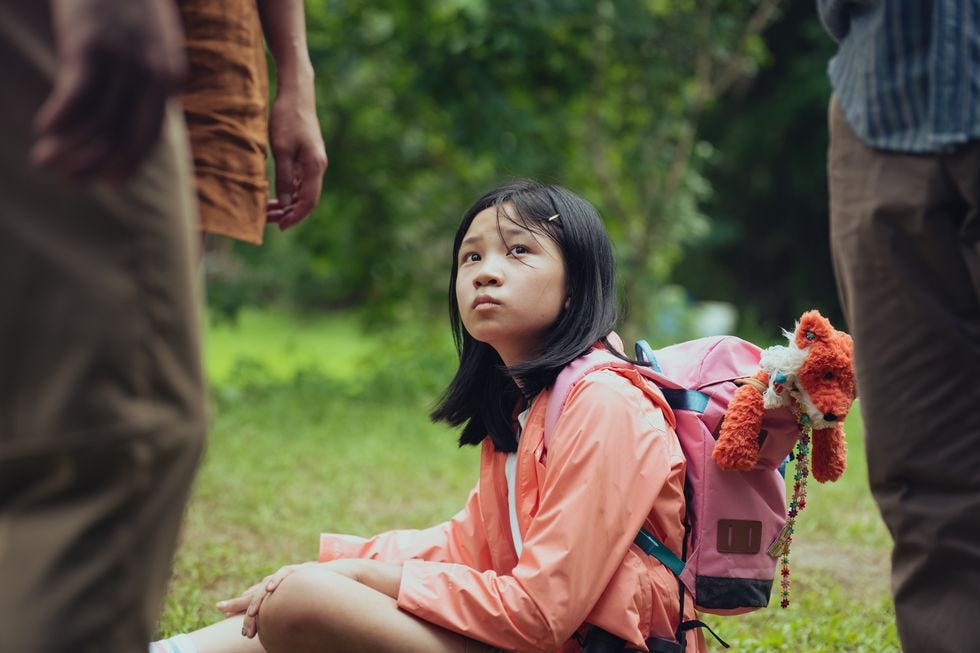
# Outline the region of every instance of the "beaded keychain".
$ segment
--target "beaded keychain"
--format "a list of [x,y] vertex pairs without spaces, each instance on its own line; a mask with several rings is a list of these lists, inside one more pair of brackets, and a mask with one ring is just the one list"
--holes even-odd
[[790,571],[789,564],[789,551],[795,529],[796,516],[806,507],[807,482],[809,474],[809,448],[812,429],[809,416],[804,412],[798,410],[798,421],[801,428],[802,436],[797,442],[794,455],[796,462],[793,491],[787,514],[787,521],[780,534],[769,548],[767,553],[775,558],[780,558],[781,590],[781,597],[780,606],[785,609],[789,606]]

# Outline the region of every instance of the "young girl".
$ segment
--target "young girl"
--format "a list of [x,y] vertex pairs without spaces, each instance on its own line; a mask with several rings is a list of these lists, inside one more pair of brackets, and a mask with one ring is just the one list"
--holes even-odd
[[[319,562],[284,567],[238,597],[217,605],[231,618],[202,630],[151,646],[151,651],[165,651],[173,643],[181,653],[368,651],[416,652],[521,651],[579,651],[586,632],[624,641],[617,650],[647,650],[647,637],[672,641],[680,618],[678,582],[667,568],[632,543],[643,525],[678,555],[682,545],[684,458],[671,425],[672,415],[642,390],[643,377],[628,370],[592,372],[573,388],[545,448],[542,435],[549,389],[564,366],[596,346],[622,353],[613,329],[617,314],[612,249],[597,212],[588,202],[558,186],[521,181],[490,191],[467,211],[455,237],[449,295],[452,328],[460,356],[459,369],[432,417],[463,428],[459,444],[482,444],[479,480],[462,511],[445,524],[421,531],[392,531],[367,539],[345,535],[321,535]],[[688,637],[687,651],[704,650],[700,633]],[[684,619],[694,618],[692,600],[687,600]]]

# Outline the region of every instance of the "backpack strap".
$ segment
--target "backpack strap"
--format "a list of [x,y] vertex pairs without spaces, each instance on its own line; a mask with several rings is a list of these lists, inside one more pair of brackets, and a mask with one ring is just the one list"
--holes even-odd
[[[708,405],[709,398],[707,394],[694,390],[683,388],[665,376],[649,344],[643,340],[636,343],[636,360],[650,363],[649,367],[635,364],[617,357],[605,349],[595,349],[569,363],[558,375],[549,395],[545,417],[543,441],[546,448],[568,396],[576,383],[592,372],[607,369],[627,369],[636,371],[655,384],[672,410],[677,411],[681,410],[704,413]],[[680,558],[645,528],[641,528],[634,540],[635,544],[643,551],[663,564],[678,580],[680,596],[680,619],[676,636],[681,649],[686,648],[686,630],[704,626],[727,649],[728,645],[700,620],[683,620],[683,610],[685,587],[681,576],[686,566],[687,543],[689,524],[685,519],[684,552]]]
[[[645,368],[639,365],[637,369],[646,376],[658,384],[667,402],[673,410],[685,410],[703,414],[707,409],[709,399],[707,394],[698,391],[681,388],[665,387],[658,382],[656,376],[644,372]],[[646,340],[639,340],[635,346],[637,360],[649,363],[653,372],[662,377],[663,372],[652,348]]]
[[[544,427],[544,443],[546,447],[573,386],[590,373],[601,370],[629,370],[640,374],[652,382],[659,391],[659,396],[651,392],[646,392],[651,399],[665,409],[676,410],[690,410],[700,413],[704,412],[708,404],[708,396],[700,392],[683,388],[659,371],[643,365],[637,365],[627,360],[620,358],[604,348],[595,348],[586,354],[572,361],[558,374],[549,394]],[[668,415],[668,423],[674,424],[674,415]],[[641,360],[647,360],[642,357],[637,357]]]
[[633,542],[646,553],[659,561],[676,576],[680,576],[684,569],[685,563],[646,529],[642,527]]
[[634,369],[635,366],[604,349],[593,349],[588,353],[570,362],[558,375],[549,394],[545,417],[544,432],[544,444],[546,448],[550,437],[556,425],[561,412],[574,385],[590,373],[603,369]]
[[[548,398],[544,428],[544,445],[546,449],[551,434],[554,430],[563,407],[574,385],[590,373],[601,370],[629,369],[637,371],[657,385],[668,405],[675,410],[694,410],[702,413],[707,405],[708,397],[702,393],[679,388],[662,374],[658,366],[653,370],[655,360],[651,351],[639,357],[640,347],[638,342],[637,349],[639,359],[651,362],[651,368],[635,365],[614,355],[605,349],[595,349],[569,363],[558,375]],[[639,548],[659,561],[676,576],[680,576],[685,567],[685,562],[645,528],[641,528],[634,541]],[[650,348],[645,341],[641,341],[644,346]]]

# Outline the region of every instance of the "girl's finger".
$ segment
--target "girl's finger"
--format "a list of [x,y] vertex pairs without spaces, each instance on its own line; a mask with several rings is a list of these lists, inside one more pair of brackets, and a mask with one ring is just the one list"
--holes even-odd
[[253,608],[254,602],[249,605],[244,614],[242,630],[242,635],[247,638],[254,637],[256,631],[255,624],[255,615],[257,612],[257,606]]
[[262,587],[266,581],[263,580],[251,586],[242,592],[240,595],[228,600],[234,600],[239,601],[244,600],[246,603],[250,601],[254,594]]
[[276,589],[285,577],[286,577],[294,571],[296,567],[294,566],[288,566],[290,567],[285,567],[271,577],[269,579],[264,588],[266,593],[270,593]]
[[266,594],[264,591],[257,591],[254,595],[246,609],[245,613],[247,618],[254,618],[257,614],[264,598]]
[[238,614],[246,610],[250,602],[250,597],[244,596],[220,601],[216,604],[216,608],[226,614],[231,615]]
[[246,611],[246,615],[243,624],[243,634],[248,638],[254,637],[257,633],[257,621],[260,608],[263,601],[268,594],[265,592],[259,592]]

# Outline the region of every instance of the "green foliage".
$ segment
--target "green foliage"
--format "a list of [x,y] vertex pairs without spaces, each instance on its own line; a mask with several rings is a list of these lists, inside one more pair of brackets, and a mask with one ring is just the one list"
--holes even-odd
[[273,303],[304,309],[358,305],[369,307],[378,322],[427,315],[443,302],[450,241],[459,217],[476,196],[509,177],[528,176],[566,184],[598,205],[616,242],[625,291],[640,321],[681,254],[681,245],[708,233],[708,220],[700,207],[711,191],[700,170],[713,151],[698,135],[700,116],[734,83],[755,73],[769,58],[759,32],[776,17],[779,0],[630,2],[435,0],[414,3],[334,1],[307,4],[308,39],[317,76],[318,109],[331,160],[322,203],[311,220],[286,235],[270,231],[264,248],[236,245],[235,255],[244,265],[212,263],[212,294],[229,313],[243,302]]
[[348,399],[369,395],[413,399],[438,396],[454,373],[457,359],[447,323],[422,321],[385,328],[369,329],[354,313],[313,316],[304,314],[292,315],[281,312],[244,309],[235,322],[220,321],[210,324],[206,334],[207,371],[219,400],[226,399],[232,403],[242,400],[243,393],[293,383],[303,386],[314,380],[319,387],[329,382],[337,386],[331,391]]
[[809,308],[818,308],[840,327],[844,326],[837,298],[830,258],[826,166],[827,137],[826,115],[830,89],[825,68],[836,47],[817,19],[812,2],[788,4],[785,17],[764,34],[774,62],[747,87],[726,97],[704,116],[702,135],[716,145],[715,155],[702,171],[715,191],[702,208],[713,217],[710,236],[688,246],[672,277],[699,298],[736,302],[742,310],[742,329],[760,328],[765,332],[775,332]]

